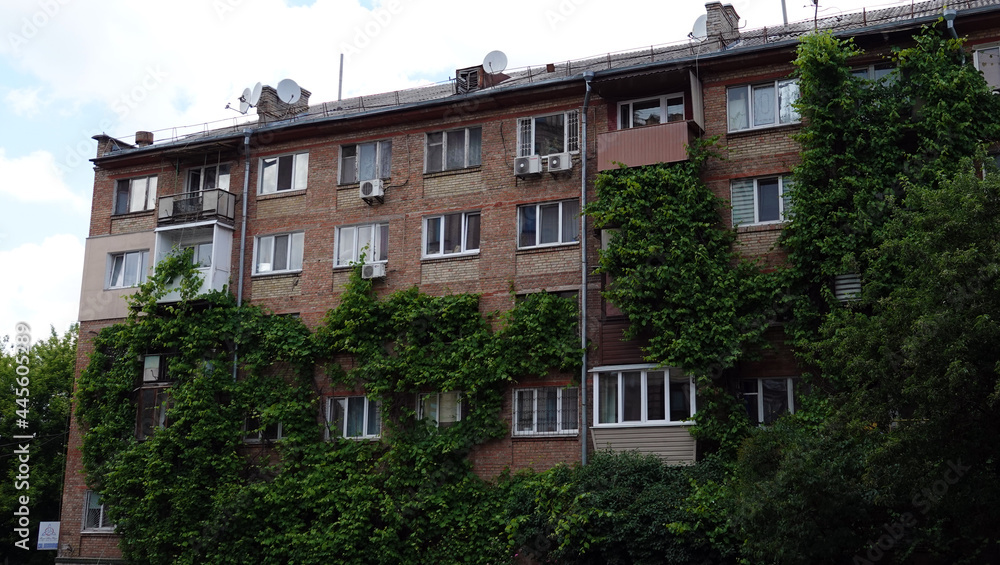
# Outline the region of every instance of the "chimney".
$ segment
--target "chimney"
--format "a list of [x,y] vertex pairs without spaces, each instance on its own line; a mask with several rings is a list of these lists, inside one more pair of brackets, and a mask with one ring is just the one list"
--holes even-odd
[[152,132],[144,131],[137,131],[135,135],[135,142],[136,146],[141,147],[146,147],[152,145],[154,141],[154,135]]
[[706,23],[706,41],[715,44],[718,51],[739,40],[739,15],[731,4],[723,4],[717,1],[706,3],[707,16]]
[[289,119],[308,110],[309,104],[309,98],[311,94],[308,90],[302,89],[300,98],[291,105],[279,100],[276,89],[270,86],[263,86],[256,106],[256,110],[258,115],[258,122],[262,124],[282,120]]

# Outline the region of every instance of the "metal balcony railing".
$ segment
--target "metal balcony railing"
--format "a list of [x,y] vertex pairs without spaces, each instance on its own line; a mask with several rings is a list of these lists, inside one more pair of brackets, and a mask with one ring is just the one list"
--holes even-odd
[[234,222],[236,195],[221,189],[208,190],[171,195],[160,197],[158,203],[158,225],[164,225],[214,219],[226,221],[230,224]]

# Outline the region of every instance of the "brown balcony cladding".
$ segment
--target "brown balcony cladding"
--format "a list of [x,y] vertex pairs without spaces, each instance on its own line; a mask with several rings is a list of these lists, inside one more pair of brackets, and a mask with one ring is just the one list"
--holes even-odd
[[165,196],[159,198],[157,220],[158,225],[165,225],[206,220],[219,220],[232,225],[234,219],[236,195],[220,189],[209,190]]
[[603,171],[618,168],[617,162],[629,167],[634,167],[652,164],[675,162],[687,160],[687,146],[697,135],[698,127],[692,120],[619,130],[598,134],[598,170]]

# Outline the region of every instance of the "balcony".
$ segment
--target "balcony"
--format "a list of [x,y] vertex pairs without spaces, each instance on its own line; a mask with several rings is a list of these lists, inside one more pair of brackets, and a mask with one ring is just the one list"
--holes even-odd
[[236,195],[222,189],[214,189],[159,197],[158,208],[158,225],[164,225],[195,222],[207,220],[219,220],[231,225],[234,221]]
[[[198,294],[204,294],[211,291],[226,289],[229,282],[231,268],[233,237],[233,227],[216,220],[209,220],[198,223],[159,227],[155,231],[154,266],[171,254],[190,249],[201,283]],[[161,298],[158,302],[165,303],[180,301],[179,281],[175,280],[168,288],[168,294]],[[223,191],[212,191],[227,194]]]
[[697,136],[700,129],[693,120],[666,123],[658,125],[619,130],[598,134],[598,170],[602,171],[619,168],[617,163],[622,163],[629,168],[652,164],[684,161],[688,159],[686,146]]

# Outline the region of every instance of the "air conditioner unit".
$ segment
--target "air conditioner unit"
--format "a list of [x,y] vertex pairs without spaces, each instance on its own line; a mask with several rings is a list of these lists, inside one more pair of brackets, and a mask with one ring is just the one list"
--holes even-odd
[[547,171],[552,172],[567,171],[572,169],[573,164],[571,154],[569,153],[561,153],[557,154],[552,154],[547,156]]
[[379,179],[373,179],[360,182],[359,194],[361,198],[366,200],[375,199],[381,199],[384,195],[383,181]]
[[522,177],[533,174],[537,174],[542,172],[541,165],[541,158],[537,155],[529,155],[531,156],[517,157],[515,160],[515,172],[516,176]]
[[365,279],[384,278],[386,274],[386,267],[385,263],[371,263],[362,265],[362,278]]

